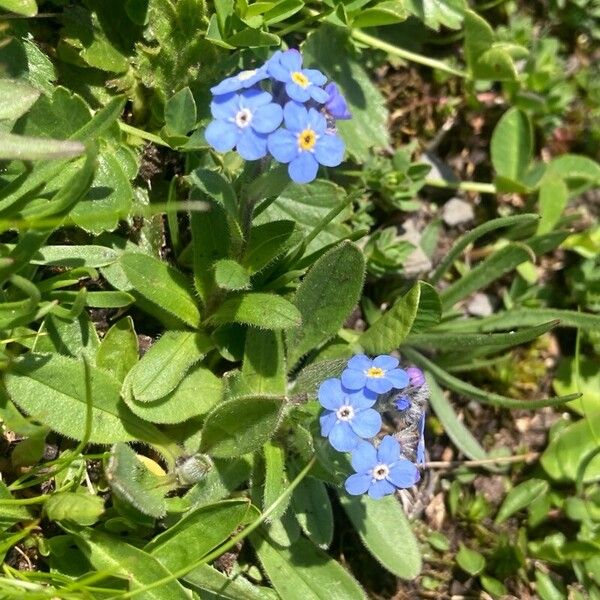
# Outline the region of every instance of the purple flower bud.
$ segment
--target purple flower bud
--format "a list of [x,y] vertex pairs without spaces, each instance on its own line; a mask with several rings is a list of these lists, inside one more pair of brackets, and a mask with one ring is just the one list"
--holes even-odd
[[405,369],[405,370],[409,377],[409,381],[411,386],[416,387],[421,387],[425,382],[425,378],[423,372],[417,367],[412,366]]
[[325,106],[327,113],[337,120],[347,120],[352,118],[351,112],[349,111],[347,102],[340,92],[336,84],[330,81],[324,88],[329,95],[329,99],[326,101]]

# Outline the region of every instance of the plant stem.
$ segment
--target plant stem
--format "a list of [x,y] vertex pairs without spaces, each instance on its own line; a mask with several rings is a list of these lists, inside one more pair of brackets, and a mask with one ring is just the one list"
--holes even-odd
[[491,194],[496,194],[497,190],[495,184],[488,183],[464,181],[458,182],[452,182],[441,179],[425,179],[425,184],[434,187],[448,189],[456,189],[464,191],[468,191]]
[[126,133],[137,137],[158,145],[165,147],[170,148],[169,144],[166,143],[163,139],[156,135],[145,131],[120,121],[118,123],[121,130]]
[[362,42],[371,47],[382,50],[390,54],[406,60],[414,62],[466,79],[470,78],[467,72],[460,70],[454,68],[441,61],[424,56],[395,46],[363,32],[362,30],[355,29],[351,31],[351,36],[356,40]]
[[530,453],[505,457],[490,458],[477,460],[453,461],[433,461],[422,464],[423,468],[446,469],[457,468],[465,466],[475,467],[493,464],[506,464],[522,462],[530,462],[536,459],[540,456],[540,452],[530,452]]

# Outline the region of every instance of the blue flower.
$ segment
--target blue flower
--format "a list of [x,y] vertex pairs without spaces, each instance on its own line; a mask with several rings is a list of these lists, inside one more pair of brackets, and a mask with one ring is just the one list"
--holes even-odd
[[221,95],[226,94],[240,90],[250,88],[260,81],[269,77],[266,65],[264,65],[258,69],[244,70],[234,76],[226,78],[217,85],[212,87],[210,90],[213,95]]
[[424,438],[425,420],[425,413],[422,413],[419,423],[420,435],[416,451],[416,462],[422,465],[425,461],[425,442]]
[[330,81],[324,88],[329,95],[329,97],[325,104],[326,112],[332,117],[337,120],[347,120],[352,118],[352,114],[349,110],[348,105],[345,99],[340,93],[336,84]]
[[312,99],[321,104],[326,102],[329,98],[329,94],[320,87],[326,83],[326,78],[320,71],[313,69],[302,69],[302,56],[299,51],[292,49],[271,58],[267,64],[267,69],[271,77],[278,81],[285,83],[285,88],[288,95],[291,99],[300,102],[305,102],[312,98]]
[[404,370],[397,368],[399,362],[396,358],[386,355],[380,355],[371,361],[364,353],[353,357],[348,363],[348,368],[343,371],[341,378],[343,385],[350,390],[356,390],[366,387],[367,389],[380,394],[389,392],[392,388],[399,389],[405,388],[409,382],[409,378],[407,374]]
[[379,433],[382,425],[381,415],[375,410],[371,408],[377,399],[377,395],[365,390],[353,392],[344,388],[339,379],[332,378],[326,380],[320,385],[318,393],[319,402],[326,410],[320,418],[321,434],[329,439],[330,444],[338,451],[347,452],[355,448],[362,438],[370,438]]
[[397,410],[402,411],[406,410],[410,405],[411,403],[409,398],[405,395],[400,395],[395,399],[394,404]]
[[283,110],[285,126],[270,135],[268,141],[268,149],[277,161],[284,163],[289,163],[288,170],[291,179],[298,183],[307,183],[315,179],[319,164],[331,167],[339,165],[343,158],[345,147],[343,140],[335,134],[326,132],[327,126],[325,118],[314,108],[307,109],[303,106],[295,102],[288,102]]
[[205,136],[208,143],[219,152],[226,152],[236,147],[239,154],[246,160],[254,160],[264,157],[267,152],[267,135],[276,129],[281,123],[283,116],[283,112],[280,106],[272,102],[272,94],[256,89],[249,89],[238,93],[232,93],[216,96],[211,104],[211,112],[215,120],[210,123],[206,129]]
[[360,495],[367,492],[370,497],[376,499],[394,493],[396,489],[409,488],[416,484],[421,477],[416,465],[401,456],[399,442],[391,436],[386,435],[382,440],[377,449],[368,442],[361,442],[356,449],[352,452],[351,463],[356,473],[347,478],[345,485],[346,491],[352,495]]

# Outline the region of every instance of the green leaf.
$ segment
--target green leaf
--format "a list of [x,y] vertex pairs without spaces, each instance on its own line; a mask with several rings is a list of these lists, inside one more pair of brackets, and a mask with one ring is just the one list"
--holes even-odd
[[202,451],[207,452],[212,456],[224,458],[235,457],[258,450],[268,440],[274,435],[278,427],[284,405],[280,398],[258,397],[229,400],[221,403],[207,416],[202,433]]
[[28,17],[32,17],[36,15],[38,10],[36,0],[0,0],[0,8]]
[[459,29],[461,26],[465,9],[465,4],[464,0],[405,0],[406,8],[429,27],[437,31],[443,26],[453,29]]
[[308,540],[301,537],[288,548],[273,545],[265,538],[254,535],[251,540],[261,563],[274,588],[281,598],[288,600],[366,600],[366,594],[351,575],[338,563],[316,547]]
[[60,492],[51,495],[43,507],[47,518],[53,521],[70,521],[83,526],[89,526],[93,525],[104,511],[104,502],[101,497],[92,495],[88,493]]
[[169,487],[165,485],[167,478],[153,473],[131,448],[126,443],[118,443],[112,447],[105,471],[105,475],[113,493],[127,503],[131,505],[144,514],[156,518],[163,518],[166,514],[165,494],[169,491]]
[[97,366],[111,373],[117,380],[122,382],[126,375],[138,360],[138,340],[131,317],[126,317],[116,322],[108,331],[103,338],[96,355],[96,362]]
[[214,263],[215,282],[218,287],[225,290],[240,290],[250,288],[250,278],[245,268],[234,260],[230,259],[220,259]]
[[264,23],[267,25],[271,25],[286,20],[304,8],[304,0],[279,0],[276,2],[271,2],[272,7],[264,13]]
[[387,124],[388,116],[385,103],[380,91],[371,81],[367,71],[353,56],[347,49],[349,42],[349,31],[323,23],[319,28],[308,36],[303,46],[303,53],[306,66],[318,68],[336,82],[347,101],[353,118],[346,121],[338,121],[337,127],[346,144],[348,153],[360,162],[364,162],[370,157],[369,148],[385,148],[390,144]]
[[226,540],[241,525],[256,517],[258,512],[244,499],[234,499],[202,507],[188,514],[165,532],[153,538],[151,542],[145,548],[151,555],[170,571],[176,571],[194,562]]
[[86,196],[73,209],[70,216],[76,224],[90,233],[99,234],[105,231],[111,231],[117,228],[119,220],[127,217],[133,200],[133,191],[129,178],[125,172],[119,156],[113,153],[103,153],[98,157],[96,173],[90,189]]
[[427,358],[415,350],[409,347],[403,347],[403,353],[407,359],[412,361],[423,369],[428,370],[434,377],[448,388],[456,392],[478,401],[488,404],[500,406],[508,408],[531,409],[563,404],[578,398],[578,394],[568,396],[542,399],[536,400],[521,400],[515,399],[491,392],[484,391],[466,382],[451,375]]
[[142,358],[130,371],[124,383],[124,389],[130,388],[134,398],[139,402],[152,402],[160,399],[174,390],[192,366],[200,361],[212,347],[212,342],[205,334],[186,331],[167,331],[151,347]]
[[[286,456],[285,449],[281,445],[268,440],[263,446],[263,453],[265,468],[265,475],[263,489],[263,496],[262,509],[263,511],[270,507],[279,497],[289,485],[289,483],[286,472],[286,466],[285,462]],[[279,505],[275,512],[270,515],[268,522],[271,522],[281,518],[288,506],[289,502],[289,497],[287,501]]]
[[467,548],[464,544],[460,543],[460,547],[456,557],[457,564],[467,573],[472,576],[479,574],[484,570],[486,563],[485,558],[478,552]]
[[[11,372],[6,373],[4,381],[10,397],[23,411],[61,434],[74,439],[80,439],[85,429],[86,405],[82,364],[77,360],[56,354],[48,355],[30,353],[12,362]],[[91,443],[106,444],[137,439],[151,442],[162,439],[162,435],[151,425],[142,421],[130,412],[120,399],[118,383],[102,370],[90,366],[92,402],[93,402]]]
[[87,245],[83,246],[77,245],[71,246],[49,245],[41,248],[32,256],[31,263],[38,265],[54,265],[66,267],[81,267],[96,268],[110,265],[118,260],[120,253],[108,247],[93,245]]
[[480,579],[483,589],[489,593],[499,598],[504,597],[507,593],[506,588],[502,582],[495,578],[484,574],[480,574]]
[[66,356],[78,357],[84,353],[93,363],[100,343],[94,326],[85,312],[82,312],[77,318],[73,319],[62,318],[52,314],[47,316],[40,330],[41,335],[36,339],[34,347],[35,352],[57,352]]
[[531,259],[531,252],[524,244],[511,243],[501,248],[488,257],[440,293],[443,309],[448,310],[458,302],[476,291],[485,289],[491,283],[514,269],[520,264]]
[[476,460],[486,459],[488,455],[472,434],[458,417],[455,411],[434,378],[430,373],[426,373],[426,377],[430,393],[430,402],[432,407],[442,424],[447,435],[461,452],[471,459]]
[[77,141],[61,140],[46,138],[41,138],[16,135],[10,133],[0,132],[0,160],[14,160],[27,161],[61,159],[74,157],[81,155],[85,152],[85,146],[81,143]]
[[[170,573],[158,560],[144,551],[124,542],[119,538],[103,532],[99,529],[86,528],[76,530],[75,535],[75,542],[92,565],[98,571],[104,571],[113,575],[124,577],[129,583],[129,588],[133,591],[152,584],[157,581],[169,577]],[[149,600],[189,600],[188,591],[172,578],[169,582],[143,592],[143,597]]]
[[164,112],[166,129],[169,135],[180,136],[186,136],[195,126],[197,118],[195,100],[189,87],[184,87],[175,94],[166,102]]
[[203,564],[190,572],[183,577],[184,581],[193,588],[197,588],[204,591],[214,594],[219,600],[223,599],[228,600],[276,600],[279,598],[271,588],[261,587],[252,584],[241,575],[236,573],[229,577],[220,571],[209,565]]
[[235,47],[246,48],[269,46],[280,46],[281,40],[277,35],[257,29],[249,28],[249,27],[238,32],[227,38],[228,43]]
[[128,290],[140,295],[154,305],[174,316],[191,327],[198,327],[200,320],[200,315],[195,301],[189,289],[187,278],[181,273],[164,262],[144,254],[129,252],[124,252],[120,257],[119,262],[132,286],[132,290]]
[[222,399],[222,380],[205,367],[199,365],[189,371],[175,389],[160,399],[150,402],[140,402],[134,399],[126,400],[127,404],[134,414],[147,421],[160,424],[169,424],[182,423],[195,417],[205,415]]
[[358,10],[357,12],[352,14],[352,26],[356,28],[375,27],[383,25],[389,25],[401,22],[406,20],[408,16],[404,1],[402,0],[387,0],[382,2],[378,2],[375,7]]
[[555,175],[563,179],[567,184],[571,194],[579,194],[594,185],[600,185],[600,164],[588,157],[566,153],[551,160],[547,168],[547,174]]
[[282,336],[280,332],[261,330],[250,327],[247,333],[241,376],[243,381],[243,387],[247,390],[247,394],[258,395],[266,394],[285,395],[287,381],[286,376],[286,364]]
[[525,481],[510,490],[504,499],[496,516],[495,522],[499,524],[503,522],[515,513],[527,507],[539,497],[547,493],[550,487],[548,482],[544,480],[532,478]]
[[498,175],[517,182],[521,182],[533,158],[533,131],[531,122],[528,116],[517,108],[510,108],[502,117],[496,126],[492,135],[490,151],[493,165]]
[[[0,516],[0,528],[7,528],[11,527],[16,523],[23,521],[29,521],[33,518],[29,507],[20,505],[10,504],[1,505]],[[15,500],[8,487],[4,482],[0,480],[0,502],[3,500]]]
[[563,600],[565,596],[564,589],[562,590],[557,587],[550,576],[542,571],[536,570],[535,574],[536,582],[536,591],[539,596],[540,600]]
[[[551,439],[540,460],[544,469],[552,479],[563,481],[577,481],[579,476],[585,484],[596,481],[600,478],[600,454],[598,454],[598,438],[596,432],[600,431],[600,412],[596,411],[587,417],[567,426],[559,431],[556,436]],[[582,475],[578,472],[584,463],[589,461]]]
[[401,298],[394,304],[390,310],[381,317],[366,331],[358,339],[358,344],[364,348],[366,352],[373,354],[385,354],[398,349],[409,333],[415,320],[420,302],[421,286],[417,283]]
[[517,72],[509,52],[501,46],[494,46],[495,36],[491,26],[480,15],[468,9],[464,14],[465,43],[464,48],[465,58],[472,78],[476,79],[496,81],[515,81],[518,77]]
[[287,332],[286,341],[288,352],[289,366],[292,367],[302,356],[326,342],[336,334],[358,302],[364,280],[365,266],[364,256],[357,246],[349,242],[343,243],[324,254],[314,264],[298,287],[293,302],[300,312],[302,321],[300,326]]
[[293,492],[292,501],[293,511],[303,532],[315,545],[324,550],[328,548],[332,542],[334,529],[333,512],[325,484],[318,480],[311,477],[305,477]]
[[497,334],[489,333],[482,334],[461,332],[454,334],[447,332],[442,335],[438,333],[431,333],[416,335],[411,335],[407,338],[406,343],[418,347],[430,347],[438,349],[452,350],[458,348],[471,348],[499,346],[503,348],[510,347],[531,341],[549,331],[558,325],[560,321],[556,320],[538,326],[510,332]]
[[[302,185],[290,183],[276,200],[257,217],[254,222],[258,224],[265,224],[279,220],[285,220],[294,222],[300,231],[307,235],[322,224],[324,218],[334,209],[344,203],[347,197],[344,189],[332,182],[317,179],[309,185]],[[325,227],[308,245],[307,252],[311,253],[331,244],[339,243],[339,239],[349,235],[351,231],[343,222],[349,218],[352,212],[351,207],[347,207],[330,222]]]
[[542,180],[539,192],[539,208],[541,218],[538,225],[537,234],[543,234],[552,231],[560,219],[564,209],[568,202],[568,189],[563,179],[559,176],[550,172],[545,174]]
[[402,579],[411,580],[418,576],[421,570],[421,556],[418,545],[401,505],[394,496],[387,496],[379,500],[374,500],[366,496],[350,496],[342,492],[339,496],[342,505],[365,546],[377,561],[387,570]]
[[227,298],[210,318],[212,324],[240,323],[271,330],[288,329],[297,326],[301,323],[301,315],[297,308],[289,301],[275,294],[259,293],[244,293]]
[[40,91],[24,82],[18,80],[0,79],[0,120],[15,120],[27,112],[39,97]]
[[442,314],[442,308],[439,296],[434,287],[427,283],[419,281],[420,291],[419,301],[416,315],[410,330],[411,335],[424,332],[439,324]]
[[254,226],[251,230],[248,244],[243,258],[242,263],[251,273],[255,273],[263,269],[284,252],[294,243],[296,236],[293,235],[296,230],[294,221],[281,220]]
[[578,364],[575,358],[563,357],[560,361],[553,382],[554,391],[560,395],[581,393],[582,397],[569,406],[583,416],[597,411],[600,406],[600,366],[595,358],[580,357]]

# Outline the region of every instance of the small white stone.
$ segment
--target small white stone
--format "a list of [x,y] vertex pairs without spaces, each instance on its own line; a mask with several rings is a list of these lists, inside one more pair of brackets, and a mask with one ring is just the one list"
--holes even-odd
[[450,226],[454,226],[472,221],[475,216],[473,207],[470,203],[458,198],[453,198],[444,204],[442,211],[442,217],[445,223]]

